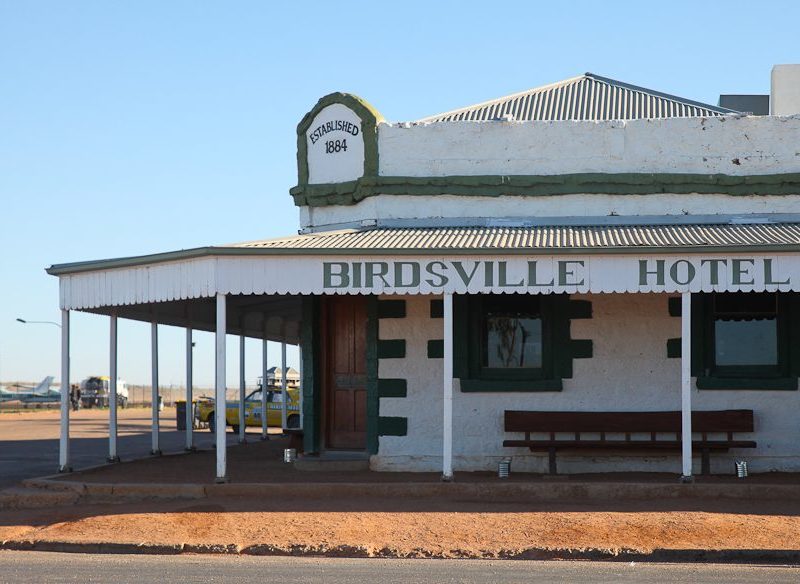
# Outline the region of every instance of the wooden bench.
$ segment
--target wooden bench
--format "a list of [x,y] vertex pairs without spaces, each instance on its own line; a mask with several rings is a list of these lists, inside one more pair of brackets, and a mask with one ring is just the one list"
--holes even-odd
[[[680,451],[682,447],[681,436],[681,411],[645,412],[571,412],[515,411],[506,410],[504,414],[504,432],[524,433],[524,439],[503,440],[503,447],[528,447],[532,452],[549,452],[549,473],[556,474],[556,451],[566,449],[582,449],[636,451]],[[701,452],[702,458],[701,474],[710,474],[710,451],[726,451],[731,448],[756,448],[756,442],[749,440],[734,440],[734,433],[754,432],[753,410],[724,410],[720,411],[692,411],[692,430],[695,435],[699,434],[701,438],[692,440],[693,450]],[[725,438],[708,438],[708,434],[724,434]],[[647,438],[632,438],[632,434],[647,434]],[[541,438],[530,438],[535,433],[549,435]],[[582,433],[596,435],[589,438],[583,438]],[[611,439],[607,434],[615,434]]]

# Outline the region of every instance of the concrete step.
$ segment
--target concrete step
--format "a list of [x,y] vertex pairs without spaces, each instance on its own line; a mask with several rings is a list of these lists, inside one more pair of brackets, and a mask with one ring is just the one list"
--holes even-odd
[[305,457],[301,456],[294,461],[294,468],[303,471],[320,471],[343,472],[348,472],[369,470],[369,459],[363,456],[357,457],[331,457],[333,458],[311,456]]
[[77,502],[80,496],[76,491],[57,491],[42,489],[23,487],[11,487],[0,492],[0,509],[23,509],[40,508],[67,505]]

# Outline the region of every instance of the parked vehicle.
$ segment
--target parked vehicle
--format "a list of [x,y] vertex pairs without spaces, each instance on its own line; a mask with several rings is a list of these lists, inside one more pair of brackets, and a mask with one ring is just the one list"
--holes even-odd
[[[245,415],[246,425],[260,427],[262,423],[262,398],[261,389],[257,389],[249,394],[245,399]],[[267,395],[267,424],[271,427],[282,427],[282,392],[278,389],[269,389]],[[215,399],[208,398],[197,401],[197,419],[202,424],[207,424],[211,433],[216,431],[216,422],[214,414],[216,408]],[[299,388],[287,389],[287,428],[300,428]],[[239,402],[235,400],[226,401],[226,425],[231,427],[235,433],[239,431]]]
[[[110,378],[107,376],[90,376],[80,382],[80,400],[83,407],[109,407],[110,386]],[[117,378],[117,403],[119,407],[124,408],[127,406],[129,395],[127,385],[124,380]]]

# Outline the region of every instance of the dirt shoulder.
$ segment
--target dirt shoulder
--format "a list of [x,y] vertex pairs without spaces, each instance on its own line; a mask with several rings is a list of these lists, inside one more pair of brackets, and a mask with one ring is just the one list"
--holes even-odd
[[800,550],[800,503],[767,502],[751,503],[700,500],[684,501],[654,501],[547,503],[503,501],[422,499],[314,499],[255,500],[229,497],[196,501],[143,502],[120,505],[80,505],[58,509],[7,511],[0,513],[0,539],[7,548],[24,542],[80,544],[106,543],[172,547],[200,551],[230,551],[408,557],[522,557],[534,550],[600,550],[612,554],[624,550],[647,554],[657,550]]

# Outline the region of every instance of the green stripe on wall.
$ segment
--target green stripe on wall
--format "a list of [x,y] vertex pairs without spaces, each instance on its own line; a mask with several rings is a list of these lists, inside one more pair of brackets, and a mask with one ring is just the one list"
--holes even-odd
[[381,416],[378,420],[378,434],[381,436],[407,436],[407,418],[403,417],[387,417]]
[[468,176],[458,175],[441,177],[365,176],[357,180],[343,183],[306,185],[301,184],[289,190],[297,206],[353,205],[366,198],[379,195],[405,195],[420,196],[443,195],[494,197],[503,196],[541,196],[577,194],[642,195],[670,193],[679,194],[721,194],[735,196],[768,195],[794,195],[800,192],[800,173],[787,173],[767,175],[740,175],[671,173],[578,173],[557,175],[496,175]]
[[406,341],[403,339],[394,339],[390,340],[377,340],[377,359],[392,358],[405,358],[406,354]]
[[395,318],[406,318],[406,301],[401,299],[393,299],[391,300],[378,300],[378,318],[382,319]]
[[573,339],[570,342],[571,351],[573,359],[587,359],[593,357],[593,341],[581,339],[577,340]]
[[407,379],[379,379],[377,382],[378,393],[379,397],[396,398],[405,398],[407,395]]
[[428,358],[443,358],[444,354],[443,339],[437,340],[429,340],[427,344],[427,354]]
[[682,297],[669,297],[668,300],[668,312],[670,316],[674,317],[678,317],[682,316]]

